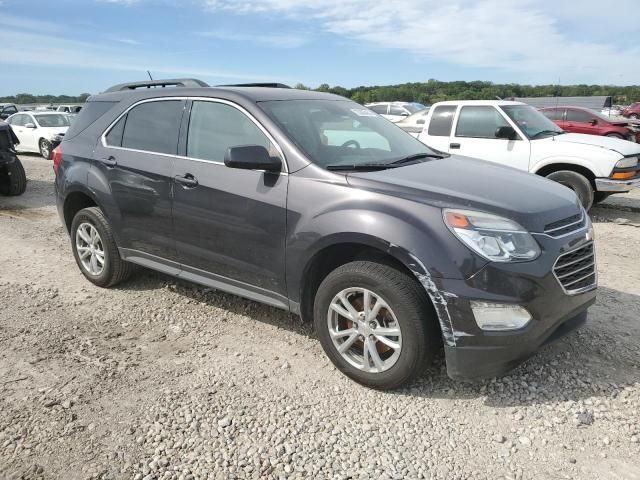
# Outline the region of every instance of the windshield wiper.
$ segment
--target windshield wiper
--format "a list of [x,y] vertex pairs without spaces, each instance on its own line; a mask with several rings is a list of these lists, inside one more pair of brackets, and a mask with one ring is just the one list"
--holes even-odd
[[397,165],[406,163],[424,158],[436,158],[440,159],[445,158],[445,155],[442,155],[434,153],[421,153],[417,154],[414,154],[401,158],[390,163],[389,165]]
[[363,163],[361,164],[340,164],[328,165],[325,167],[327,170],[338,171],[344,171],[367,170],[382,170],[390,168],[395,168],[395,166],[390,163]]
[[532,139],[537,137],[543,134],[554,134],[559,135],[564,133],[566,132],[554,130],[542,130],[538,132],[530,137]]

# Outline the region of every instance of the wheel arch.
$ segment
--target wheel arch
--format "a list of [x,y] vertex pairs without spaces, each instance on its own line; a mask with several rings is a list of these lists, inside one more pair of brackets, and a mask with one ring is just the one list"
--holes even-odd
[[421,285],[428,303],[433,307],[435,316],[438,321],[438,325],[445,341],[451,338],[451,322],[444,297],[437,289],[424,265],[409,252],[401,247],[372,236],[364,234],[348,235],[349,236],[337,235],[332,237],[317,248],[309,257],[303,269],[299,289],[299,307],[297,312],[305,323],[313,321],[313,306],[318,288],[329,273],[340,266],[353,261],[360,260],[378,261],[394,267],[405,273]]
[[79,189],[67,193],[64,199],[63,208],[63,212],[64,222],[68,232],[71,232],[71,225],[77,212],[85,208],[96,206],[99,207],[98,203],[93,195],[89,190],[83,189]]
[[595,181],[596,176],[594,172],[585,166],[573,163],[560,162],[556,163],[550,163],[541,167],[535,172],[537,175],[545,177],[552,173],[564,170],[576,172],[586,177],[589,181],[594,189],[596,188]]

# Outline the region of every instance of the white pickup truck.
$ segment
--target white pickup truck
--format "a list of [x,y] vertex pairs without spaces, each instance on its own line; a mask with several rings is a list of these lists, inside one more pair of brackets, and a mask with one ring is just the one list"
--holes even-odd
[[417,135],[419,140],[431,147],[441,151],[495,162],[531,172],[559,182],[575,191],[585,208],[589,209],[594,202],[601,201],[613,193],[625,192],[640,185],[640,167],[637,162],[640,157],[640,145],[629,141],[614,138],[580,134],[566,133],[533,107],[519,102],[507,101],[452,101],[436,103],[431,107],[421,132]]

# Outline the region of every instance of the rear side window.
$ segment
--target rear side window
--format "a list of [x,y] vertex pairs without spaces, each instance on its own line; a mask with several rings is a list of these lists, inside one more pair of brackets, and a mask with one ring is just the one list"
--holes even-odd
[[8,121],[9,124],[15,126],[23,126],[27,123],[28,123],[29,118],[28,116],[23,114],[12,116]]
[[546,117],[553,121],[561,121],[562,119],[563,113],[563,109],[547,109],[541,111]]
[[448,136],[450,135],[456,108],[456,106],[440,106],[435,108],[428,127],[428,135],[433,136]]
[[493,106],[466,106],[461,109],[456,129],[456,137],[465,137],[495,139],[496,130],[501,127],[510,125],[499,112]]
[[105,137],[107,145],[112,146],[122,146],[122,139],[124,131],[124,127],[126,120],[127,116],[125,115],[112,127]]
[[390,106],[390,114],[393,115],[401,115],[406,114],[406,111],[401,107],[394,106]]
[[127,115],[122,138],[122,147],[150,152],[168,154],[177,154],[177,149],[179,129],[183,111],[183,100],[165,100],[143,103],[138,105],[130,110]]
[[234,107],[225,104],[213,102],[194,101],[192,106],[187,139],[187,156],[194,158],[223,162],[226,151],[230,147],[246,145],[262,145],[274,156],[278,156],[277,152],[271,142],[249,117]]
[[576,110],[569,109],[567,112],[567,121],[571,121],[581,123],[587,123],[591,121],[594,117],[588,113],[580,110]]
[[87,103],[77,116],[74,119],[65,136],[65,138],[70,138],[79,134],[96,121],[112,108],[117,102],[92,101]]

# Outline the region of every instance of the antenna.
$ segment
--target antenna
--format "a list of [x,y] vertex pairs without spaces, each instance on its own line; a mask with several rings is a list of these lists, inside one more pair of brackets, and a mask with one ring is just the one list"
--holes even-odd
[[147,70],[147,73],[151,81],[153,81],[152,75],[151,74],[149,70]]

